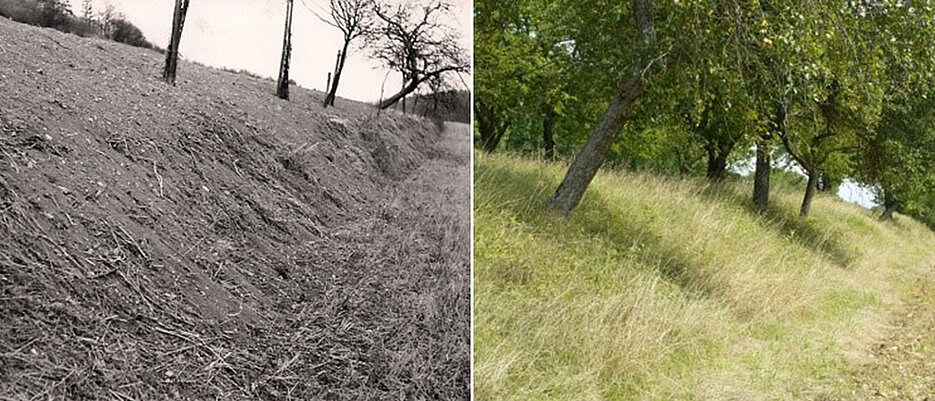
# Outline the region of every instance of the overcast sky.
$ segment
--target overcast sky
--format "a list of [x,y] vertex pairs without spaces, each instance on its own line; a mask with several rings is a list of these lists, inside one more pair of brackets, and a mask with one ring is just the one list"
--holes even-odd
[[[213,66],[247,70],[260,75],[273,78],[277,76],[280,62],[285,15],[285,0],[191,0],[180,48],[182,58]],[[318,19],[310,10],[314,10],[323,15],[327,14],[328,0],[295,0],[293,26],[293,50],[290,77],[303,87],[324,90],[328,72],[333,71],[337,53],[343,42],[341,32]],[[141,29],[149,41],[163,48],[167,47],[174,4],[174,0],[93,0],[96,11],[110,5]],[[379,100],[381,85],[388,72],[386,68],[366,57],[365,51],[352,44],[337,96],[364,101]],[[470,54],[472,50],[471,15],[472,0],[451,0],[454,6],[449,24],[461,35],[461,44]],[[387,96],[400,88],[399,73],[390,73],[386,86]],[[81,0],[70,0],[76,15],[80,15]],[[180,69],[179,75],[184,76],[184,70]],[[469,76],[464,79],[470,84]]]

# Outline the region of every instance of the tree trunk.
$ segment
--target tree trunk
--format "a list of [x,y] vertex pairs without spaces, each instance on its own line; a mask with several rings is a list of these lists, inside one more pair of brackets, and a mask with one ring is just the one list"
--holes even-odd
[[637,74],[619,87],[603,117],[582,151],[574,159],[557,191],[547,202],[546,208],[566,217],[577,205],[605,159],[608,149],[630,116],[634,103],[645,92],[645,81],[643,75],[652,64],[647,56],[656,43],[651,0],[631,0],[635,19],[643,44],[647,45],[643,59],[638,64]]
[[898,202],[894,198],[891,193],[891,191],[886,190],[884,185],[884,211],[879,218],[880,222],[881,221],[893,220],[894,216],[893,214],[897,211],[898,207]]
[[556,192],[549,200],[546,205],[548,209],[565,216],[579,203],[584,193],[606,157],[606,153],[625,123],[629,119],[633,104],[645,90],[645,83],[642,77],[638,76],[629,81],[619,90],[612,100],[600,123],[589,139],[585,147],[576,157],[570,166],[562,182]]
[[717,182],[723,181],[726,176],[728,157],[733,146],[728,144],[726,147],[717,148],[713,145],[707,148],[708,157],[707,172],[707,178],[712,181]]
[[809,215],[811,207],[812,202],[817,189],[818,182],[821,175],[819,171],[808,171],[808,179],[807,186],[804,198],[801,207],[800,212],[800,216],[805,217]]
[[475,108],[475,116],[477,119],[477,124],[481,137],[482,147],[484,151],[489,152],[495,151],[505,132],[509,125],[508,121],[501,122],[497,120],[497,114],[494,108],[478,101]]
[[546,160],[554,160],[554,148],[555,144],[554,139],[554,126],[555,114],[554,110],[549,109],[545,113],[543,121],[543,133],[544,151]]
[[894,218],[893,213],[897,211],[897,206],[896,204],[892,204],[888,206],[887,206],[882,214],[879,218],[880,221],[886,221],[893,220]]
[[762,213],[766,212],[769,202],[770,179],[771,171],[771,150],[768,144],[768,139],[761,137],[756,141],[756,161],[754,179],[754,186],[753,199],[755,211]]
[[404,86],[400,91],[389,98],[382,101],[378,106],[379,109],[386,109],[392,106],[398,102],[402,99],[403,101],[403,112],[405,112],[405,103],[404,98],[409,94],[416,90],[421,82],[419,79],[414,78],[408,83],[410,84]]
[[759,213],[764,213],[768,210],[769,202],[770,181],[771,173],[771,155],[772,151],[770,143],[775,134],[785,138],[786,114],[784,102],[778,101],[775,104],[775,114],[772,115],[769,121],[769,130],[759,135],[756,141],[756,162],[754,178],[754,191],[753,196],[754,210]]
[[168,83],[174,85],[176,80],[176,75],[178,60],[180,41],[190,0],[176,0],[174,12],[173,16],[172,29],[170,33],[170,42],[166,53],[166,57],[163,74],[163,79]]
[[278,81],[277,82],[277,96],[282,99],[289,100],[289,68],[291,53],[291,30],[293,10],[293,0],[287,0],[287,6],[285,28],[282,55]]
[[350,41],[346,39],[341,52],[339,53],[338,62],[335,70],[334,79],[324,103],[325,107],[329,106],[334,106],[334,102],[336,97],[336,93],[343,70],[345,64],[347,51]]

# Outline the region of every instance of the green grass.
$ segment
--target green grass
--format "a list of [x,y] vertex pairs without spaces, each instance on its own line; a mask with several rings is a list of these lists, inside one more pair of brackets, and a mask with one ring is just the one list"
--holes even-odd
[[780,186],[772,195],[773,208],[764,216],[755,215],[747,204],[748,182],[736,181],[712,188],[704,180],[668,178],[644,174],[614,172],[599,174],[580,205],[566,220],[544,211],[541,206],[560,181],[565,166],[515,157],[481,154],[475,158],[475,391],[478,400],[805,400],[849,394],[847,376],[851,365],[881,330],[887,312],[898,304],[910,278],[919,277],[932,264],[935,236],[923,226],[901,215],[897,223],[879,223],[872,213],[823,195],[814,200],[813,216],[803,220],[796,215],[801,194],[790,186]]

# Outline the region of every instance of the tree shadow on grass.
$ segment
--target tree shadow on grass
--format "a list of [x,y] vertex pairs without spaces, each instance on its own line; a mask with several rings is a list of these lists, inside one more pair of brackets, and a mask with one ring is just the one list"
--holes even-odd
[[739,190],[738,186],[725,183],[708,185],[699,192],[702,198],[710,202],[722,205],[735,205],[752,217],[764,227],[773,231],[786,240],[795,243],[822,255],[835,264],[844,268],[850,268],[857,258],[854,250],[848,247],[841,233],[823,227],[818,220],[812,217],[800,217],[797,210],[777,206],[775,200],[771,201],[766,211],[760,214],[754,207],[751,197]]
[[[545,210],[543,206],[558,184],[556,178],[539,171],[507,168],[478,162],[475,166],[476,192],[478,187],[510,188],[510,194],[500,193],[493,195],[497,198],[489,203],[508,215],[510,219],[534,228],[538,232],[547,233],[546,237],[558,240],[572,241],[581,238],[601,238],[607,240],[619,254],[637,256],[647,265],[655,267],[665,280],[681,288],[688,298],[711,297],[720,291],[708,271],[682,250],[679,244],[668,243],[658,234],[652,231],[650,224],[636,216],[621,216],[621,211],[612,209],[608,200],[592,189],[586,193],[581,203],[569,217],[562,218]],[[574,225],[573,230],[557,230],[561,225]]]

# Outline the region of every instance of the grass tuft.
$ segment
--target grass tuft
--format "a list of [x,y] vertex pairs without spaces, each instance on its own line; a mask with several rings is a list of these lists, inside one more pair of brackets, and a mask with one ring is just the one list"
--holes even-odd
[[617,172],[599,173],[579,207],[566,219],[555,217],[541,207],[559,182],[565,166],[509,156],[478,154],[475,158],[475,390],[478,400],[730,399],[805,400],[849,394],[849,361],[869,346],[892,306],[899,302],[912,278],[921,277],[932,262],[935,236],[922,225],[902,216],[897,224],[878,222],[870,212],[823,195],[815,200],[813,216],[803,220],[796,215],[801,194],[788,185],[773,190],[771,210],[762,217],[753,212],[746,195],[751,183],[740,181],[711,186],[706,181]]

